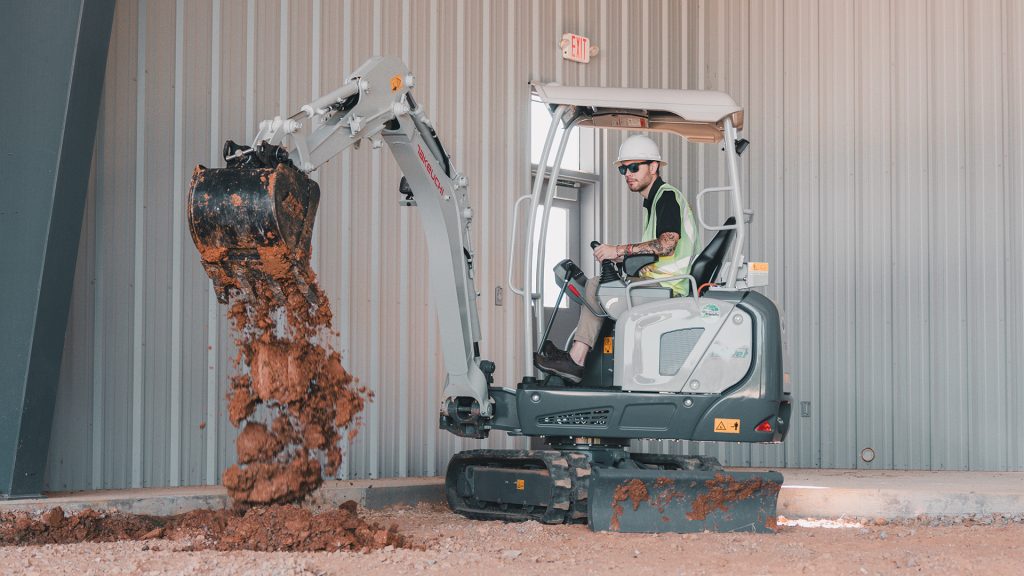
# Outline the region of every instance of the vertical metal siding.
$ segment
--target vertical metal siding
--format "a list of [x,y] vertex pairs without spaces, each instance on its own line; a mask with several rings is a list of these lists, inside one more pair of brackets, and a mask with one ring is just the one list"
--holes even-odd
[[[748,181],[746,188],[750,206],[755,212],[755,218],[750,229],[749,250],[751,260],[769,262],[773,271],[771,283],[763,292],[780,305],[786,284],[785,203],[786,189],[784,177],[784,101],[783,97],[784,75],[784,21],[781,0],[772,0],[768,2],[752,2],[749,17],[749,84],[750,96],[746,108],[744,134],[757,148],[750,151],[743,163],[743,173]],[[784,448],[776,446],[755,446],[751,452],[751,465],[782,466],[786,461]]]
[[[504,286],[512,203],[528,189],[528,81],[726,90],[747,108],[745,135],[753,143],[742,161],[744,195],[756,214],[745,253],[772,264],[772,285],[764,290],[786,313],[789,365],[797,400],[811,402],[811,418],[796,416],[785,446],[694,445],[645,441],[643,448],[719,455],[726,463],[780,466],[1014,470],[1024,468],[1024,424],[1011,415],[1024,410],[1020,381],[1024,343],[1024,103],[1023,9],[1018,2],[752,0],[549,0],[476,2],[465,0],[238,0],[155,2],[124,0],[117,7],[90,193],[77,269],[47,480],[52,490],[213,483],[234,458],[235,429],[226,424],[225,396],[235,354],[223,310],[215,303],[182,219],[183,186],[194,164],[218,165],[221,140],[250,141],[258,120],[286,112],[339,84],[364,59],[378,52],[403,56],[418,78],[416,91],[470,186],[484,355],[496,361],[503,384],[514,384],[523,346],[516,335],[519,303]],[[340,474],[350,477],[438,474],[452,452],[484,444],[456,438],[436,428],[441,368],[419,216],[397,206],[398,167],[384,150],[348,150],[316,172],[323,191],[313,262],[332,303],[343,362],[376,395]],[[623,135],[607,134],[599,138],[599,236],[617,243],[639,235],[640,204],[608,169]],[[719,151],[662,137],[669,179],[690,195],[725,180]],[[589,66],[561,61],[556,43],[565,30],[587,34],[602,51]],[[485,442],[492,447],[525,446],[525,440],[500,434]],[[722,200],[708,200],[709,219],[725,217]],[[879,457],[868,465],[857,456],[871,446]],[[505,289],[504,306],[495,306],[494,290]]]
[[203,271],[197,251],[193,248],[184,215],[184,203],[188,180],[195,165],[208,159],[211,152],[212,112],[211,97],[213,78],[212,69],[212,4],[207,1],[190,0],[177,5],[183,30],[176,40],[181,42],[181,61],[176,64],[176,158],[176,196],[181,218],[175,222],[176,235],[174,249],[182,271],[182,281],[178,284],[181,318],[178,330],[184,335],[180,344],[179,393],[178,410],[179,432],[171,436],[180,438],[179,445],[172,452],[181,484],[203,484],[206,479],[208,437],[215,437],[215,431],[205,432],[209,391],[209,347],[211,329],[216,330],[216,325],[210,325],[210,283]]
[[929,172],[928,142],[932,139],[929,128],[928,43],[927,0],[893,3],[891,10],[893,29],[902,31],[892,36],[893,52],[893,101],[891,112],[893,118],[892,163],[893,228],[892,232],[893,300],[893,413],[900,416],[893,419],[893,460],[895,467],[907,469],[927,468],[930,464],[931,428],[931,389],[933,368],[930,357],[930,292],[928,282],[929,231],[932,224],[929,217],[930,191],[926,184]]
[[819,108],[820,38],[830,33],[821,31],[818,3],[812,0],[799,0],[783,3],[783,67],[782,74],[784,174],[784,224],[785,260],[782,272],[785,289],[780,305],[787,322],[794,396],[800,402],[810,402],[812,417],[808,419],[795,419],[786,445],[787,463],[813,467],[821,466],[821,453],[824,449],[820,424],[829,417],[831,407],[823,405],[820,387],[823,382],[821,368],[822,349],[820,328],[821,232],[821,204],[825,197],[820,181],[821,114]]
[[862,390],[851,356],[855,350],[853,315],[857,314],[853,288],[858,285],[855,270],[854,226],[859,216],[855,207],[853,153],[856,142],[853,126],[857,119],[855,114],[853,41],[854,23],[852,3],[822,3],[819,8],[819,25],[831,32],[818,37],[820,53],[820,88],[818,104],[820,113],[820,139],[831,144],[818,151],[820,183],[820,227],[831,232],[820,235],[819,283],[818,301],[829,305],[820,305],[820,380],[832,385],[819,387],[821,407],[820,420],[829,423],[820,427],[822,467],[854,468],[856,450],[853,440],[856,418],[856,393]]
[[[1024,130],[1020,129],[1024,123],[1024,37],[1009,32],[1024,29],[1024,6],[1019,2],[1007,2],[1007,13],[1003,21],[1003,36],[1009,46],[1003,55],[1003,69],[1006,76],[1005,91],[1006,122],[1010,128],[1003,133],[1007,148],[1005,168],[1007,176],[1005,223],[1007,264],[1006,295],[1007,327],[1007,374],[1008,394],[1007,409],[1013,414],[1024,413],[1024,386],[1020,385],[1019,376],[1024,373],[1024,355],[1019,353],[1024,347],[1024,245],[1024,206]],[[1019,467],[1024,460],[1024,419],[1013,418],[1007,433],[1009,442],[1008,468]]]
[[[929,35],[929,163],[928,186],[932,192],[928,205],[930,220],[928,251],[929,266],[927,282],[931,294],[929,313],[932,319],[929,342],[934,367],[930,397],[935,426],[931,428],[931,466],[938,469],[965,469],[967,465],[967,442],[971,432],[967,389],[961,384],[967,381],[967,318],[966,275],[964,242],[968,232],[965,225],[967,201],[966,150],[965,98],[966,86],[963,2],[943,0],[928,4],[926,15],[930,22]],[[944,422],[962,422],[963,426],[940,426]]]
[[966,199],[965,272],[964,283],[967,345],[966,352],[967,382],[972,383],[968,397],[969,442],[966,455],[968,468],[1001,470],[1007,467],[1007,425],[1011,416],[1007,411],[1008,383],[1006,369],[1007,350],[1006,346],[1007,326],[1005,313],[1006,261],[1003,212],[1006,187],[1004,165],[1006,156],[1004,136],[1004,75],[1002,53],[1006,44],[1001,23],[1006,6],[999,2],[964,2],[966,84],[965,101],[967,111],[965,118],[966,183],[961,195]]
[[[891,15],[889,0],[872,0],[854,4],[853,20],[854,24],[854,112],[851,130],[854,141],[852,163],[851,212],[854,216],[850,247],[854,254],[847,261],[854,266],[844,268],[843,279],[852,290],[853,309],[847,319],[853,326],[854,348],[851,355],[853,380],[847,385],[856,416],[849,429],[848,447],[855,465],[871,468],[889,468],[893,467],[893,288],[893,243],[892,142],[893,76],[890,65],[893,60]],[[857,456],[864,447],[871,447],[877,455],[875,461],[865,465]]]

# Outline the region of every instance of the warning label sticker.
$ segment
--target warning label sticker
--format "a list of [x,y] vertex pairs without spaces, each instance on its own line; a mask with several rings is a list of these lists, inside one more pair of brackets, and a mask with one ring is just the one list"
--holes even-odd
[[718,433],[735,434],[740,434],[741,424],[740,419],[715,418],[714,421],[714,432]]
[[768,285],[769,277],[769,266],[767,262],[750,262],[747,277],[747,287],[765,286]]
[[517,479],[516,482],[516,490],[521,491],[525,490],[525,480],[523,479]]

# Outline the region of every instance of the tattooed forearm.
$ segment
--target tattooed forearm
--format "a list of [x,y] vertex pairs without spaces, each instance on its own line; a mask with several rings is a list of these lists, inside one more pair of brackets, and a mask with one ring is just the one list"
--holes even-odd
[[664,256],[672,254],[680,237],[679,233],[669,232],[664,232],[656,239],[642,243],[621,245],[617,247],[617,255],[621,257],[638,254],[653,254],[659,256]]

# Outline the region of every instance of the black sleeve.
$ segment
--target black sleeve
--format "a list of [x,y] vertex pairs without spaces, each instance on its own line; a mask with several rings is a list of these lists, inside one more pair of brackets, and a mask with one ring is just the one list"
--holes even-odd
[[656,207],[657,223],[656,236],[659,237],[666,232],[673,232],[682,236],[681,231],[680,206],[674,193],[667,192],[662,194]]

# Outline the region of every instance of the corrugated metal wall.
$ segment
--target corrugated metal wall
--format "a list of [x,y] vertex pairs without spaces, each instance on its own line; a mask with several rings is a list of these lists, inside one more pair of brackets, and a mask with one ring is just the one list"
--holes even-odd
[[[471,184],[485,355],[497,361],[500,381],[513,384],[520,355],[515,298],[495,307],[493,290],[504,283],[512,202],[528,187],[528,79],[577,85],[725,89],[747,108],[746,135],[753,143],[741,166],[749,205],[756,210],[748,257],[772,262],[772,286],[765,291],[785,308],[795,395],[810,404],[810,417],[798,419],[785,446],[695,446],[736,465],[1004,470],[1024,468],[1024,391],[1020,375],[1024,367],[1024,47],[1024,4],[1010,0],[732,0],[471,1],[467,0],[126,0],[118,3],[50,456],[48,483],[51,490],[214,483],[233,458],[234,430],[226,424],[224,393],[233,355],[222,311],[214,301],[183,221],[184,185],[195,163],[216,164],[224,138],[249,142],[260,119],[288,112],[337,84],[370,54],[399,54],[418,76],[417,94]],[[397,206],[399,173],[388,152],[362,148],[333,160],[317,174],[323,190],[314,260],[335,311],[346,366],[377,393],[362,432],[348,452],[344,473],[353,477],[439,474],[451,452],[478,445],[436,430],[440,369],[418,215]],[[719,152],[666,140],[669,179],[695,192],[725,180]],[[627,196],[616,175],[603,174],[597,230],[612,242],[639,235],[640,202]],[[561,62],[556,43],[564,30],[589,35],[602,52],[587,66]],[[601,135],[597,165],[607,166],[622,137]],[[645,448],[686,451],[690,446],[646,442]],[[524,441],[493,437],[490,447],[521,445]],[[857,457],[866,446],[879,456],[868,465]]]

